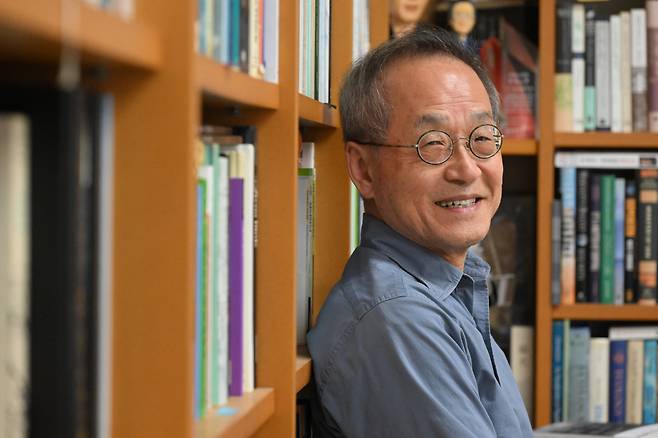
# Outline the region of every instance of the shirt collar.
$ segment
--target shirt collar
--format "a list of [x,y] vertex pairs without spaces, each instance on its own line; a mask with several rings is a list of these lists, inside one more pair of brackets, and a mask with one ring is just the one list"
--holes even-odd
[[467,254],[463,271],[444,260],[444,259],[398,233],[382,221],[368,214],[364,214],[361,235],[361,245],[381,251],[407,272],[436,292],[440,299],[452,293],[465,273],[475,282],[485,281],[489,271],[489,265],[470,251]]

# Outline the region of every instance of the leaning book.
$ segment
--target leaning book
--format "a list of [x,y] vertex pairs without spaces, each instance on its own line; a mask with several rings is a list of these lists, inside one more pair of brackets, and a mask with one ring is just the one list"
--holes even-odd
[[582,422],[561,422],[542,427],[536,430],[534,436],[536,438],[582,438],[603,437],[626,438],[658,438],[658,424],[645,425],[625,424],[600,423]]

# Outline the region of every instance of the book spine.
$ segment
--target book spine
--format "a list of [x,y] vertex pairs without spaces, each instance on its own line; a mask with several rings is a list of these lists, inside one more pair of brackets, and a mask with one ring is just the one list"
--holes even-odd
[[219,164],[218,178],[219,182],[218,213],[219,213],[218,230],[220,245],[218,253],[219,265],[217,276],[219,280],[219,335],[219,395],[220,405],[228,401],[229,373],[228,369],[229,359],[228,345],[229,341],[229,246],[229,167],[228,158],[222,155],[218,158]]
[[589,386],[589,361],[590,331],[589,327],[573,327],[570,331],[569,341],[570,345],[570,354],[568,370],[569,376],[569,393],[568,416],[569,421],[587,421],[589,414]]
[[609,421],[613,423],[625,423],[625,409],[626,377],[627,347],[627,341],[623,340],[610,341],[610,390]]
[[633,127],[634,131],[646,131],[648,127],[647,65],[647,44],[646,13],[645,9],[635,8],[631,10],[631,70],[633,119]]
[[621,95],[622,91],[621,86],[621,22],[619,14],[614,14],[610,16],[610,110],[611,132],[622,132],[622,99]]
[[589,300],[592,302],[599,302],[600,298],[600,248],[601,234],[600,230],[601,224],[600,191],[600,184],[601,178],[600,174],[592,174],[590,179],[591,183],[590,185],[589,224],[589,242],[590,246],[589,265]]
[[643,357],[644,345],[644,340],[632,340],[627,342],[627,358],[626,381],[626,404],[625,421],[629,424],[641,424],[643,407],[642,401],[643,387],[643,373],[644,361]]
[[601,230],[600,253],[600,302],[608,304],[614,303],[614,282],[615,260],[615,175],[601,175]]
[[646,0],[647,37],[648,85],[648,112],[649,130],[652,132],[658,132],[658,0]]
[[619,340],[623,339],[627,340],[646,339],[654,339],[658,340],[658,326],[649,326],[643,325],[641,326],[626,326],[610,327],[608,337],[612,340]]
[[610,355],[609,351],[610,345],[610,341],[606,338],[592,338],[590,342],[589,379],[589,422],[606,423],[608,420],[609,361]]
[[561,200],[557,199],[552,201],[552,259],[551,282],[551,299],[552,305],[559,305],[561,300],[561,230],[562,204]]
[[569,371],[571,364],[571,344],[570,342],[571,320],[564,320],[563,352],[562,356],[563,360],[563,370],[562,375],[563,379],[562,390],[562,405],[563,421],[570,421],[569,414],[570,377]]
[[229,396],[241,396],[243,391],[243,265],[243,200],[244,182],[242,178],[230,178],[229,183],[229,360],[230,364],[229,371]]
[[624,265],[625,269],[624,280],[624,301],[627,303],[632,303],[636,301],[636,297],[635,293],[636,287],[636,265],[637,211],[637,190],[636,181],[630,179],[626,181],[625,206],[625,252]]
[[643,379],[643,407],[642,420],[643,424],[652,424],[656,423],[656,414],[657,404],[656,400],[657,380],[657,368],[656,364],[657,358],[657,344],[656,340],[644,340],[644,356]]
[[585,76],[585,6],[579,2],[572,5],[571,26],[571,48],[572,56],[571,61],[572,83],[572,130],[575,132],[584,132],[584,98]]
[[611,112],[610,101],[610,22],[607,20],[601,20],[597,19],[595,22],[596,73],[595,71],[597,114],[597,130],[610,131],[610,116]]
[[196,248],[197,255],[196,266],[196,297],[195,316],[196,324],[195,357],[196,368],[195,377],[195,414],[198,419],[203,418],[206,410],[206,399],[205,394],[206,386],[206,365],[205,356],[206,340],[205,313],[205,291],[204,234],[206,187],[206,181],[200,178],[197,182],[197,225]]
[[584,131],[594,131],[596,128],[596,100],[595,77],[595,20],[596,14],[594,9],[591,5],[586,5],[585,20],[585,75],[584,98]]
[[534,327],[522,325],[512,325],[510,331],[510,365],[514,377],[516,381],[525,406],[529,416],[531,416],[533,411],[534,379],[533,375],[534,337]]
[[564,340],[564,321],[560,320],[553,321],[552,335],[552,422],[559,422],[563,421],[563,403],[562,399],[563,389],[563,382],[564,364],[563,360]]
[[240,24],[238,37],[239,39],[239,67],[242,72],[249,73],[250,45],[250,22],[249,18],[250,14],[249,10],[250,10],[249,0],[239,0],[239,18]]
[[572,112],[573,108],[572,89],[571,60],[572,56],[571,51],[571,6],[570,1],[562,0],[557,3],[556,14],[556,64],[555,87],[555,130],[561,132],[568,132],[573,130],[573,119]]
[[562,304],[575,304],[575,283],[576,279],[575,266],[575,247],[576,249],[575,234],[576,202],[576,168],[562,168],[560,171],[560,189],[562,197],[562,205],[563,209],[562,218],[562,255],[561,270]]
[[625,227],[624,223],[625,217],[625,179],[619,177],[615,179],[615,208],[614,213],[615,217],[614,232],[614,304],[624,304],[625,267],[624,263],[625,247]]
[[658,244],[655,233],[656,222],[658,211],[658,169],[641,169],[638,173],[638,188],[639,192],[638,213],[638,240],[639,244],[638,267],[638,287],[637,292],[638,303],[645,304],[656,304],[656,278],[658,262]]
[[230,64],[237,67],[240,67],[240,37],[241,33],[240,6],[240,0],[227,0],[231,2],[229,8],[230,15],[229,26],[229,35],[230,47],[229,52]]
[[588,302],[588,296],[587,292],[589,265],[588,254],[589,250],[588,239],[588,235],[589,183],[589,171],[586,169],[578,169],[577,171],[576,234],[576,277],[575,281],[576,293],[576,302]]
[[632,132],[633,127],[632,114],[631,59],[631,36],[630,11],[623,11],[620,13],[621,29],[621,48],[620,65],[621,69],[620,78],[621,83],[622,113],[622,132]]

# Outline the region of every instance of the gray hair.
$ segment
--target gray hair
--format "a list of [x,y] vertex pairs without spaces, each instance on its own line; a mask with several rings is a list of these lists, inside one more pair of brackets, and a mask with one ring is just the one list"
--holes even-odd
[[475,72],[483,84],[488,94],[495,123],[500,123],[500,103],[498,94],[479,58],[471,49],[463,45],[454,35],[443,29],[431,26],[419,26],[408,34],[382,44],[357,61],[345,76],[340,94],[340,112],[344,141],[368,141],[382,143],[386,141],[389,116],[391,109],[383,94],[382,84],[384,72],[388,66],[399,60],[437,55],[452,58],[463,62]]

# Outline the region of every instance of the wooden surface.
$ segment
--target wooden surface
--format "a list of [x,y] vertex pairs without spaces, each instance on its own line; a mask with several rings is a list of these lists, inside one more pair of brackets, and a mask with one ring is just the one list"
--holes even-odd
[[555,142],[557,147],[577,147],[585,149],[588,148],[615,148],[615,149],[632,147],[641,148],[658,148],[658,133],[639,132],[634,133],[587,132],[589,133],[555,133]]
[[537,141],[533,139],[509,139],[505,138],[502,148],[503,155],[518,156],[533,156],[537,155],[537,150],[538,148]]
[[231,105],[250,108],[275,109],[279,108],[279,94],[278,85],[254,78],[229,66],[223,65],[205,56],[196,55],[195,62],[197,86],[203,97],[204,103],[208,104]]
[[[254,392],[246,393],[240,397],[231,397],[226,405],[196,425],[195,438],[246,438],[251,436],[275,413],[275,400],[274,391],[269,388],[258,388]],[[231,412],[231,415],[222,415],[221,413]]]
[[563,305],[554,307],[552,313],[554,319],[592,320],[631,321],[645,321],[654,322],[658,321],[658,306],[652,306],[632,304],[620,305],[594,304],[578,304],[576,305]]
[[157,69],[162,64],[162,49],[160,36],[149,23],[138,16],[134,21],[126,21],[117,16],[90,6],[80,0],[0,0],[0,54],[5,58],[43,62],[57,62],[61,55],[63,44],[79,50],[83,64],[106,65],[151,70]]
[[337,109],[334,105],[320,103],[319,101],[310,98],[302,94],[298,94],[299,108],[299,114],[300,122],[306,126],[317,127],[336,128],[339,124],[339,117]]
[[307,351],[299,352],[296,359],[296,369],[295,384],[296,392],[298,392],[305,386],[309,383],[311,378],[312,362],[310,356]]

